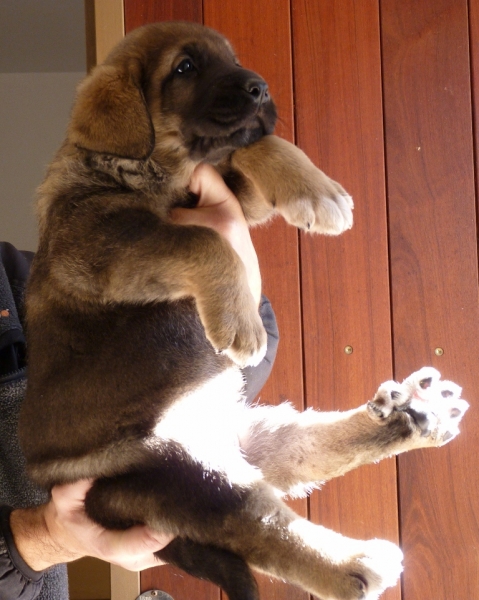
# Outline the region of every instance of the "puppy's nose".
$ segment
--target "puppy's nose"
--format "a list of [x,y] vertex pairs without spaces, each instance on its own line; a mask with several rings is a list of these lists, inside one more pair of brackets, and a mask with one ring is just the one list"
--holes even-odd
[[246,82],[245,87],[246,91],[250,94],[256,103],[261,104],[269,99],[269,89],[267,84],[264,80],[255,78],[250,80]]

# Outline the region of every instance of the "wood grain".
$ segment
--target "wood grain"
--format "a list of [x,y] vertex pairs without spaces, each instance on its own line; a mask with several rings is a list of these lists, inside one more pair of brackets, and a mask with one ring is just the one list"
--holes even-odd
[[472,86],[473,116],[473,128],[475,155],[476,189],[476,207],[479,207],[479,182],[477,176],[479,169],[479,157],[477,152],[478,136],[479,130],[478,126],[479,112],[479,0],[470,0],[469,5],[469,37],[470,51]]
[[[242,64],[261,74],[267,81],[278,108],[279,122],[276,131],[279,135],[290,141],[294,140],[293,119],[292,70],[289,0],[282,0],[272,3],[245,0],[240,3],[235,0],[205,0],[204,5],[205,24],[218,30],[231,40]],[[281,219],[253,231],[253,238],[260,262],[264,292],[271,300],[279,325],[281,340],[273,374],[260,396],[268,403],[277,403],[282,400],[288,399],[301,409],[303,405],[302,374],[301,318],[300,313],[298,236],[297,231],[284,223]]]
[[[204,0],[204,23],[218,30],[231,40],[242,64],[260,73],[268,82],[280,116],[276,132],[286,139],[293,140],[293,110],[289,0],[282,0],[272,3],[243,0],[240,4],[234,0]],[[276,312],[281,338],[278,354],[272,375],[260,396],[264,402],[275,403],[287,399],[292,401],[298,409],[303,409],[301,326],[299,292],[298,233],[279,219],[272,224],[255,230],[253,236],[261,267],[264,293],[269,297]],[[296,588],[257,574],[261,597],[273,600],[304,600],[310,596]],[[291,504],[296,511],[303,515],[307,514],[306,502],[298,501]]]
[[[464,387],[465,398],[473,399],[479,384],[475,349],[478,327],[477,247],[475,210],[467,1],[453,0],[384,0],[381,4],[386,138],[387,147],[395,370],[399,379],[422,364],[431,364]],[[476,460],[478,417],[471,409],[464,419],[461,436],[444,449],[411,453],[401,458],[399,472],[402,533],[406,569],[404,600],[425,597],[440,600],[476,598],[479,580],[477,541],[479,534],[479,477]],[[433,353],[437,346],[445,352],[440,358]]]
[[172,20],[179,20],[192,21],[201,23],[203,17],[202,0],[161,0],[161,2],[150,0],[124,0],[125,12],[125,20],[126,32],[148,23]]
[[[374,394],[379,383],[390,378],[392,371],[390,309],[382,113],[379,16],[377,2],[367,0],[360,5],[352,0],[332,0],[324,2],[293,0],[293,10],[295,97],[298,145],[328,174],[342,183],[355,199],[354,228],[338,238],[301,236],[301,256],[306,388],[306,404],[324,410],[344,410],[362,404]],[[379,537],[397,541],[398,535],[395,461],[391,460],[352,473],[328,484],[311,498],[311,518],[346,535],[363,538]],[[398,585],[381,597],[390,600],[401,597]],[[345,346],[353,347],[352,354],[345,354]]]

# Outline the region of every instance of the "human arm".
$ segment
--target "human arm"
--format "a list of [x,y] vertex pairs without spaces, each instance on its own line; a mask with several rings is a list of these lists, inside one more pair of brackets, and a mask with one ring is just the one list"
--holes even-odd
[[133,527],[125,531],[115,531],[105,530],[90,520],[84,511],[83,504],[85,495],[91,485],[90,481],[82,481],[71,485],[57,486],[52,490],[51,500],[46,504],[33,508],[14,510],[10,516],[10,525],[16,547],[27,564],[35,571],[41,571],[55,564],[72,561],[85,556],[92,556],[124,567],[130,570],[141,570],[161,563],[152,555],[171,541],[172,536],[155,532],[145,527]]

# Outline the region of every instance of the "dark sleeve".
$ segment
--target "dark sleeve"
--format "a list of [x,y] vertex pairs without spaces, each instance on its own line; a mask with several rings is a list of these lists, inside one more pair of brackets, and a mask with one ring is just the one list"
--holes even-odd
[[[20,389],[20,379],[24,378],[23,368],[25,364],[25,342],[22,329],[23,313],[23,298],[25,285],[33,253],[21,253],[10,244],[0,241],[0,308],[9,318],[0,320],[0,380],[10,389]],[[34,572],[21,557],[15,545],[10,527],[10,515],[13,509],[7,506],[0,506],[0,600],[33,600],[39,596],[43,585],[43,573]],[[9,454],[1,454],[6,448],[0,444],[0,458],[5,465],[13,468],[19,464],[12,459],[16,449],[8,445]],[[8,480],[2,479],[0,483],[0,497],[12,499],[15,495],[15,490],[9,484]],[[15,420],[15,412],[8,402],[13,399],[5,393],[6,386],[0,389],[0,399],[5,403],[2,408],[9,411],[9,416]],[[16,483],[21,486],[23,481],[21,472],[16,472]],[[3,444],[11,442],[9,438],[1,440]],[[11,439],[16,439],[14,432]],[[0,469],[1,474],[5,475],[4,471]]]
[[25,366],[25,341],[23,332],[24,310],[24,300],[25,286],[33,256],[32,252],[21,252],[7,242],[0,242],[0,310],[10,318],[0,319],[0,377],[16,373]]
[[253,402],[266,382],[271,372],[276,355],[279,339],[279,334],[275,315],[270,302],[265,296],[262,296],[259,312],[267,334],[267,351],[265,356],[261,363],[255,367],[247,367],[242,370],[245,378],[245,392],[248,405]]
[[0,599],[5,600],[33,600],[39,596],[43,581],[43,573],[33,571],[23,560],[18,552],[14,543],[9,521],[10,515],[13,509],[3,505],[0,509]]

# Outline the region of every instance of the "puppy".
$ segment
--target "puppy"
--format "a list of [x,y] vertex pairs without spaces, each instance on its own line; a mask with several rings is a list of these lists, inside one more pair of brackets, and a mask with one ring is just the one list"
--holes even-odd
[[129,34],[80,86],[65,141],[54,160],[38,193],[40,241],[27,293],[29,384],[20,420],[20,437],[32,478],[46,488],[87,477],[96,479],[85,501],[89,517],[109,528],[126,528],[141,522],[177,537],[158,557],[221,586],[232,600],[257,600],[258,592],[250,567],[294,583],[324,600],[373,599],[398,579],[401,568],[402,552],[388,541],[354,541],[301,519],[282,502],[280,495],[305,493],[317,484],[362,464],[410,449],[443,444],[458,433],[457,425],[467,407],[456,385],[440,381],[438,373],[428,368],[400,383],[384,383],[371,403],[343,414],[298,413],[289,405],[247,407],[243,399],[241,366],[258,364],[265,352],[266,334],[246,282],[244,267],[227,242],[209,228],[174,225],[168,216],[173,207],[195,205],[187,189],[194,167],[203,162],[214,164],[235,192],[250,225],[265,222],[278,212],[293,226],[323,234],[338,234],[352,226],[352,201],[343,188],[318,170],[298,148],[272,135],[277,114],[264,79],[240,66],[228,41],[214,31],[196,24],[171,22],[146,26]]

